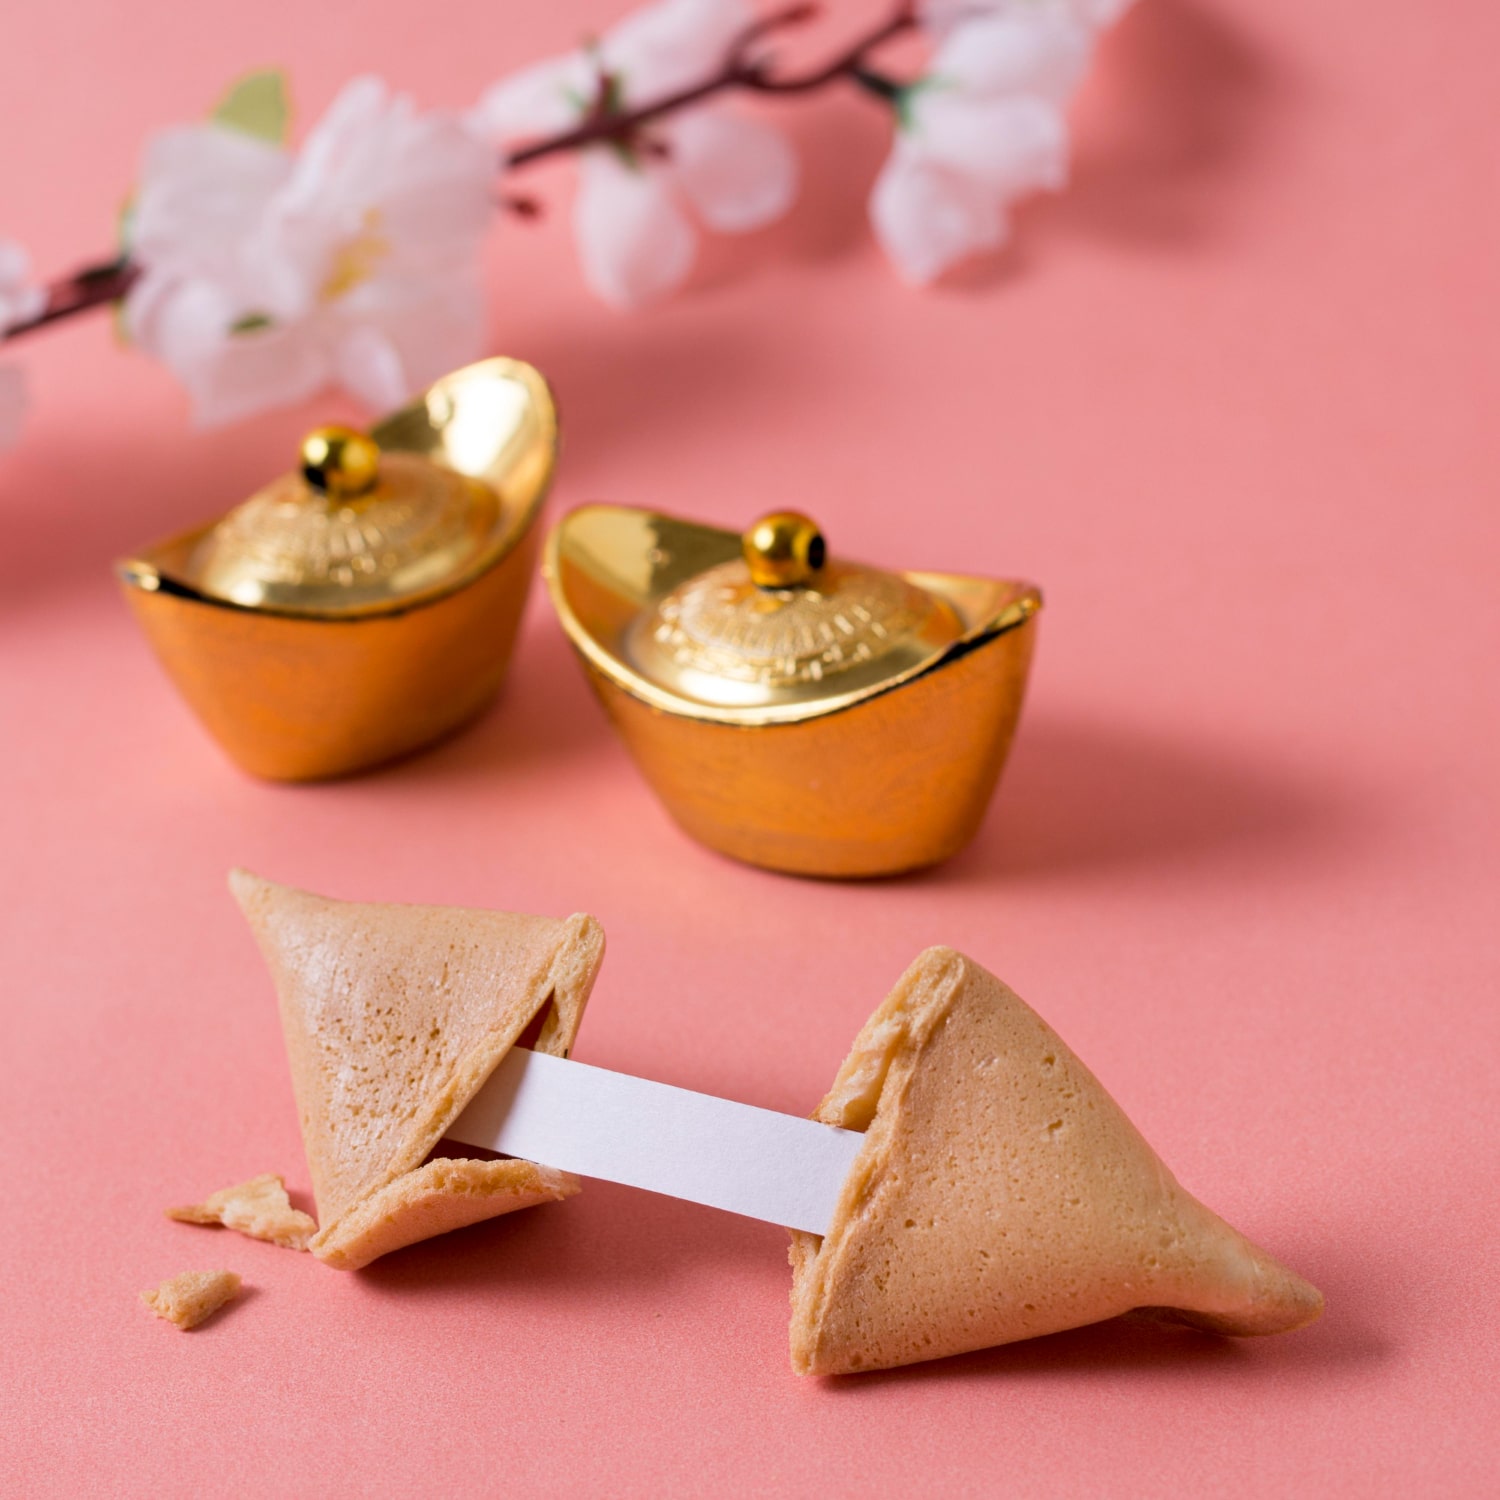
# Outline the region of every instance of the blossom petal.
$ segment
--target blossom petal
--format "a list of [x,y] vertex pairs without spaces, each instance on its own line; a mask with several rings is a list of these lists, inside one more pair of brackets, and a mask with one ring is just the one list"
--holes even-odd
[[0,295],[8,294],[12,289],[29,282],[31,274],[31,263],[29,254],[20,243],[10,238],[0,237]]
[[625,96],[632,105],[646,104],[706,79],[724,62],[735,39],[755,17],[746,0],[659,0],[612,27],[600,41],[600,51],[609,69],[620,76]]
[[247,237],[253,233],[268,202],[290,172],[290,158],[283,149],[244,133],[212,125],[182,127],[158,133],[147,144],[130,220],[130,242],[133,255],[143,264],[175,269],[180,273],[234,275]]
[[587,151],[581,164],[579,190],[574,206],[574,232],[586,283],[598,296],[615,307],[628,308],[652,301],[678,286],[690,272],[696,250],[696,234],[675,202],[665,174],[625,162],[610,150]]
[[933,90],[914,101],[907,139],[923,156],[958,173],[972,177],[1008,199],[1036,189],[1060,189],[1067,180],[1069,134],[1064,116],[1055,106],[1035,97],[997,98],[968,98],[957,92]]
[[756,120],[714,109],[692,111],[675,122],[670,141],[672,171],[706,225],[719,232],[736,233],[758,228],[782,216],[795,200],[798,184],[798,163],[794,150],[781,132]]
[[134,260],[177,281],[204,278],[235,290],[236,314],[247,306],[285,320],[298,316],[311,298],[303,268],[287,265],[284,252],[267,238],[267,214],[293,172],[292,158],[281,148],[238,131],[213,125],[180,128],[160,133],[148,143],[140,182],[131,211],[129,241]]
[[344,85],[306,138],[278,204],[283,213],[315,210],[327,217],[329,209],[366,201],[380,179],[392,123],[398,127],[406,120],[386,121],[389,111],[410,117],[410,102],[393,96],[380,78],[367,75],[354,78]]
[[1006,95],[1033,94],[1061,103],[1071,96],[1088,65],[1092,41],[1089,29],[1061,4],[1033,4],[1019,9],[984,16],[957,25],[935,52],[928,70],[935,86],[951,85],[970,95]]
[[234,334],[229,331],[238,312],[222,288],[206,279],[172,283],[160,278],[154,287],[149,276],[143,279],[143,296],[133,289],[126,306],[132,334],[144,350],[160,358],[186,386],[193,400],[195,421],[204,426],[219,425],[310,396],[329,379],[329,363],[305,324]]
[[338,342],[336,361],[339,382],[376,410],[387,410],[406,400],[444,374],[482,357],[486,343],[485,299],[477,269],[436,278],[415,277],[408,283],[373,282],[361,289],[338,310],[345,329]]
[[467,119],[468,127],[484,140],[499,146],[511,146],[568,129],[578,122],[596,100],[601,66],[618,80],[624,100],[637,107],[706,79],[723,62],[735,38],[751,22],[754,13],[745,0],[659,0],[612,27],[594,46],[536,64],[498,82],[485,93]]
[[222,285],[208,278],[185,278],[149,265],[128,291],[124,306],[125,328],[131,343],[146,353],[163,360],[173,368],[192,362],[226,336],[242,312]]
[[337,378],[344,387],[376,410],[389,410],[402,404],[418,388],[408,376],[394,341],[383,331],[367,324],[352,327],[336,348],[335,361]]
[[0,335],[16,324],[30,320],[45,309],[48,297],[45,289],[31,283],[31,260],[24,247],[14,240],[0,237]]
[[999,247],[1009,230],[1000,200],[973,179],[929,161],[898,144],[876,182],[870,202],[870,214],[878,241],[904,280],[919,285],[930,283],[949,267],[975,252]]
[[49,299],[46,289],[40,286],[31,285],[19,287],[0,294],[0,335],[19,324],[30,322],[46,310]]
[[509,146],[564,131],[577,123],[596,87],[595,69],[583,53],[575,53],[535,64],[499,82],[486,91],[468,118],[470,128],[481,138],[497,146]]
[[366,195],[380,222],[374,228],[396,253],[412,250],[438,258],[456,249],[461,254],[470,254],[494,221],[493,192],[497,165],[491,151],[451,116],[433,113],[412,122],[388,148],[379,180]]
[[235,336],[225,340],[193,367],[180,372],[193,398],[195,423],[204,427],[223,425],[309,398],[329,383],[332,363],[313,332],[305,323]]

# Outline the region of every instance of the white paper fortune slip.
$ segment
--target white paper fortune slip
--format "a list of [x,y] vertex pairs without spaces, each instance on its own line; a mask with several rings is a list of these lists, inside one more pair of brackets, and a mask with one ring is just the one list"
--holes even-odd
[[657,1192],[821,1235],[827,1230],[841,1187],[863,1139],[863,1134],[518,1048],[511,1050],[447,1132],[447,1138],[563,1170]]

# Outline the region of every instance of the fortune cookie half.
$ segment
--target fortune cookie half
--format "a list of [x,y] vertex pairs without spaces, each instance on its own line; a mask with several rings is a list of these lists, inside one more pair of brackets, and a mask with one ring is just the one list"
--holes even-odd
[[986,970],[949,948],[922,953],[861,1032],[815,1118],[866,1133],[825,1236],[792,1232],[791,1359],[797,1373],[831,1375],[896,1366],[1073,1328],[1135,1310],[1213,1331],[1241,1335],[1286,1332],[1314,1321],[1322,1310],[1322,1295],[1189,1196],[1094,1077],[1035,1012]]
[[573,1175],[520,1160],[427,1159],[434,1147],[506,1053],[516,1044],[566,1057],[603,956],[604,936],[598,922],[585,914],[559,920],[526,915],[435,907],[345,903],[277,885],[238,870],[229,879],[274,979],[320,1225],[308,1248],[329,1265],[350,1270],[419,1240],[524,1207],[573,1195],[581,1185]]

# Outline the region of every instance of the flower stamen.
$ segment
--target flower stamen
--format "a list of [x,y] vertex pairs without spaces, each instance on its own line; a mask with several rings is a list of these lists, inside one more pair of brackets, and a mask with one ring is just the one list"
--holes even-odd
[[318,300],[325,304],[337,301],[373,277],[392,248],[390,241],[381,231],[379,209],[371,208],[365,212],[360,231],[335,252],[328,273],[318,290]]

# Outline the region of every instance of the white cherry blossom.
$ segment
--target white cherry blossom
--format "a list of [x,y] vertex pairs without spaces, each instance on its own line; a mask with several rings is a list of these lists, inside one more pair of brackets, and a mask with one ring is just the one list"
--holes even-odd
[[478,250],[493,214],[494,160],[454,115],[419,112],[374,77],[349,82],[296,152],[217,123],[178,128],[158,135],[148,147],[130,224],[131,255],[143,272],[126,301],[127,331],[144,350],[161,358],[188,386],[200,422],[217,423],[306,397],[335,381],[375,408],[394,406],[434,378],[482,353],[485,317]]
[[[29,257],[19,243],[0,237],[0,336],[16,325],[30,319],[42,311],[46,303],[46,292],[32,282]],[[0,369],[0,449],[10,447],[19,436],[26,406],[25,380],[21,369],[4,364]]]
[[0,336],[16,325],[34,317],[43,310],[46,302],[46,292],[32,281],[30,259],[24,248],[14,240],[0,237]]
[[[589,146],[583,151],[573,217],[575,239],[586,282],[599,297],[618,308],[638,306],[666,294],[686,279],[695,258],[699,225],[724,234],[754,230],[783,215],[796,196],[798,164],[782,134],[715,101],[683,109],[646,125],[635,142]],[[510,148],[575,127],[604,102],[613,113],[640,108],[707,79],[724,63],[737,36],[754,18],[744,0],[662,0],[611,28],[591,47],[534,66],[488,90],[471,118],[476,130],[497,146]]]
[[940,37],[926,75],[901,93],[894,149],[874,188],[870,208],[876,235],[901,277],[915,284],[927,284],[966,256],[1002,245],[1009,235],[1009,205],[1030,192],[1061,189],[1067,178],[1069,137],[1065,108],[1087,66],[1094,34],[1078,9],[1087,0],[1013,0],[1008,4],[983,7],[944,6],[930,22]]

